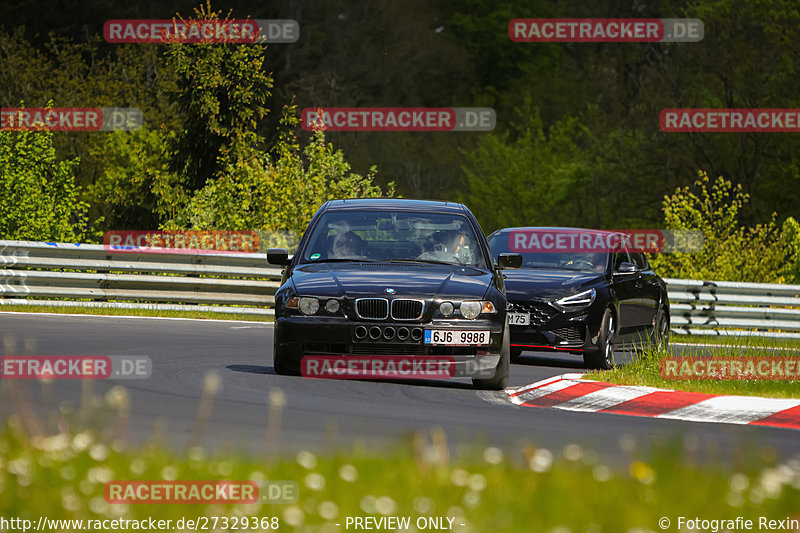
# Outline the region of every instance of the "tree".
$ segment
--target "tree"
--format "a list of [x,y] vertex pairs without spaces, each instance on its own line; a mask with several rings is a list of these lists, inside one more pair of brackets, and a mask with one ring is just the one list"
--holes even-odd
[[475,150],[466,153],[466,163],[463,170],[466,177],[467,191],[461,198],[475,213],[486,231],[516,225],[564,225],[578,221],[582,205],[572,194],[578,184],[587,178],[589,163],[582,152],[580,144],[590,136],[576,118],[567,118],[559,122],[546,132],[538,111],[534,109],[531,115],[521,111],[520,116],[530,116],[527,122],[513,126],[514,138],[508,133],[487,135],[480,140]]
[[169,223],[176,227],[188,226],[198,229],[224,228],[229,230],[258,229],[271,245],[295,243],[310,221],[317,208],[325,201],[340,198],[393,196],[395,187],[391,183],[385,192],[372,183],[376,172],[374,168],[365,176],[354,173],[341,152],[326,143],[322,130],[316,132],[309,143],[302,149],[295,135],[298,120],[295,106],[284,108],[281,122],[282,130],[277,145],[270,154],[258,154],[247,161],[234,166],[226,167],[220,177],[210,182],[193,196],[184,210]]
[[[186,177],[190,190],[197,190],[226,169],[250,160],[260,141],[256,131],[259,121],[265,118],[269,110],[267,103],[273,84],[272,76],[263,69],[266,45],[261,43],[243,44],[200,43],[195,44],[173,43],[166,46],[166,58],[178,78],[172,97],[184,116],[182,129],[170,142],[170,169]],[[219,14],[206,5],[195,10],[196,19],[220,20]]]

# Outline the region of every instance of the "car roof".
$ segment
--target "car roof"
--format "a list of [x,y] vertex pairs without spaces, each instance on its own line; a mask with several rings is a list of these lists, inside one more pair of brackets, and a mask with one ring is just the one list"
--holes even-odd
[[437,212],[465,213],[467,210],[463,204],[444,201],[412,199],[396,198],[361,198],[359,199],[348,199],[332,200],[323,205],[323,211],[355,209],[392,210],[411,210]]
[[584,228],[567,227],[545,226],[529,226],[527,227],[513,227],[496,230],[493,234],[498,233],[504,233],[514,231],[522,231],[529,230],[546,231],[550,230],[554,231],[567,230],[573,232],[579,232],[597,234],[609,234],[622,233],[618,231]]

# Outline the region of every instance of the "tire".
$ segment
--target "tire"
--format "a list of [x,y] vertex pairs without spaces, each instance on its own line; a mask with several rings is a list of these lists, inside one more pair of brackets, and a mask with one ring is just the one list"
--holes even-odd
[[656,316],[655,322],[651,337],[651,346],[657,350],[666,350],[669,345],[670,328],[666,313],[663,308],[660,308]]
[[277,335],[276,333],[273,348],[273,367],[276,374],[290,376],[300,376],[299,361],[294,360],[284,349],[279,349],[279,345],[277,341]]
[[606,370],[612,368],[615,364],[613,357],[614,338],[616,329],[616,322],[611,309],[606,309],[603,315],[601,328],[598,337],[598,343],[599,349],[596,351],[584,353],[584,361],[587,367],[594,369],[602,369]]
[[504,390],[508,385],[508,381],[510,370],[510,363],[511,355],[509,329],[507,323],[504,330],[503,343],[501,349],[500,359],[494,377],[486,379],[472,378],[473,385],[476,389],[489,390]]
[[511,347],[510,352],[510,360],[512,363],[516,363],[520,361],[521,360],[522,348]]

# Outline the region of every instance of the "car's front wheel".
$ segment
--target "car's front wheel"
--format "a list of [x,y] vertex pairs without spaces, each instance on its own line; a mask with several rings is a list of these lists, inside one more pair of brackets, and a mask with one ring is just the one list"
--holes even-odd
[[598,369],[611,369],[614,365],[614,339],[616,328],[614,316],[611,309],[606,309],[603,316],[600,331],[598,335],[598,351],[584,352],[584,362],[589,368]]
[[296,361],[286,349],[281,347],[278,341],[276,331],[273,346],[273,366],[275,373],[280,375],[299,376],[300,374],[299,361]]
[[496,368],[495,375],[491,378],[485,379],[473,378],[473,386],[478,389],[489,390],[503,390],[507,387],[510,370],[510,362],[511,356],[509,328],[507,324],[504,330],[503,341],[501,349],[500,359]]
[[522,348],[516,347],[512,347],[510,351],[510,359],[512,363],[515,363],[520,361],[521,360]]

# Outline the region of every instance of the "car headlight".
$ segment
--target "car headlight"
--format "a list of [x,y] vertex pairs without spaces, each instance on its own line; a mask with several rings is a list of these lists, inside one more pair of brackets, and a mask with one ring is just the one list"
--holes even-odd
[[300,297],[299,300],[298,307],[301,312],[305,315],[313,315],[318,311],[320,306],[318,298],[308,297]]
[[478,301],[465,301],[460,304],[460,309],[461,315],[465,318],[470,319],[474,319],[478,317],[480,313],[482,306],[482,302]]
[[326,302],[325,307],[326,311],[331,314],[335,314],[339,311],[340,307],[340,304],[338,300],[334,299],[330,299]]
[[465,301],[460,303],[460,312],[463,317],[469,319],[476,319],[481,313],[491,314],[496,313],[496,308],[490,301]]
[[451,302],[447,301],[439,304],[439,310],[442,315],[446,317],[451,316],[454,312],[454,306]]
[[596,291],[595,288],[573,295],[559,299],[555,303],[562,308],[569,310],[570,309],[576,309],[589,306],[594,302],[596,295]]

